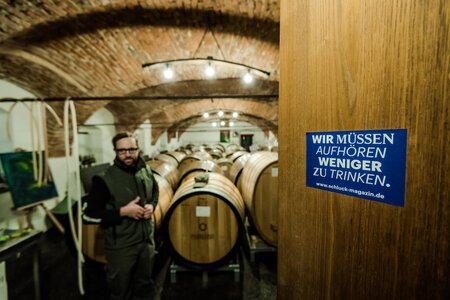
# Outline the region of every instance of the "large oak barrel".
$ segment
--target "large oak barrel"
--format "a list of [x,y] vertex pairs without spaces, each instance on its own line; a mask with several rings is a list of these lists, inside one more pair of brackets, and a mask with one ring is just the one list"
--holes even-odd
[[193,153],[190,149],[182,147],[180,148],[179,148],[175,151],[181,152],[187,155],[189,155]]
[[214,148],[212,149],[211,149],[207,151],[211,156],[212,158],[216,160],[222,158],[223,156],[223,152],[220,150],[222,149]]
[[[106,260],[104,246],[104,233],[100,226],[96,224],[82,224],[82,251],[88,258],[101,263],[106,263]],[[164,178],[157,174],[154,174],[155,178],[158,184],[159,190],[159,196],[158,203],[154,211],[154,221],[156,230],[158,231],[170,204],[173,195],[173,191],[169,183]]]
[[263,240],[267,243],[274,246],[277,246],[278,216],[278,153],[265,151],[253,153],[246,163],[241,176],[241,192],[252,222]]
[[159,194],[158,203],[154,211],[154,221],[156,230],[159,230],[161,226],[160,226],[170,205],[171,201],[173,197],[173,190],[171,186],[167,180],[158,174],[153,174],[158,184],[159,190]]
[[181,151],[169,151],[171,152],[167,152],[166,154],[171,156],[175,158],[177,160],[178,164],[180,163],[187,154]]
[[178,167],[179,163],[177,159],[173,156],[167,153],[160,153],[153,159],[164,161],[171,164],[176,167]]
[[226,152],[229,153],[235,152],[240,150],[244,150],[242,149],[244,148],[236,144],[228,144],[226,147]]
[[232,153],[231,153],[226,157],[229,159],[233,162],[234,162],[240,157],[243,155],[248,154],[248,152],[246,151],[237,151]]
[[186,167],[183,165],[189,164],[193,161],[212,161],[213,159],[209,153],[204,151],[197,151],[199,152],[194,152],[193,154],[185,156],[178,166],[178,169],[181,170]]
[[211,172],[218,173],[224,175],[224,173],[218,164],[211,160],[205,161],[192,160],[188,162],[190,163],[184,163],[179,170],[180,174],[179,183],[179,185],[182,185],[182,183],[195,176],[201,173],[207,172]]
[[250,157],[251,155],[250,153],[246,153],[246,154],[239,156],[233,163],[229,171],[230,180],[238,187],[239,191],[241,191],[241,177],[242,171],[245,165],[245,164]]
[[211,145],[211,148],[216,149],[220,149],[220,150],[222,153],[225,152],[226,149],[225,148],[222,144],[218,143],[216,144]]
[[168,182],[172,188],[174,191],[178,185],[179,176],[180,176],[178,169],[172,164],[162,160],[151,160],[146,162],[148,166],[149,165],[153,172],[165,178]]
[[99,225],[95,224],[82,224],[82,253],[90,259],[102,263],[106,263],[106,260],[104,246],[104,235],[102,230]]
[[226,177],[230,179],[230,170],[233,164],[232,161],[226,158],[222,158],[215,161],[219,166],[223,172]]
[[214,173],[204,173],[200,175],[208,174],[209,179],[206,185],[202,187],[194,187],[196,178],[191,178],[180,186],[174,196],[163,223],[163,231],[164,239],[172,256],[181,264],[194,269],[205,269],[217,267],[228,262],[238,249],[243,230],[243,222],[245,207],[240,193],[231,181],[222,175]]

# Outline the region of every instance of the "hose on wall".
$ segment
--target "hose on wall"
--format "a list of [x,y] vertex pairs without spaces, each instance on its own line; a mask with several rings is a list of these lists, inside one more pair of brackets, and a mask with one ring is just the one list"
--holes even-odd
[[[78,281],[79,290],[81,295],[84,295],[83,276],[83,269],[84,257],[82,251],[82,225],[81,214],[82,210],[81,195],[81,187],[79,167],[79,156],[78,149],[79,145],[78,140],[76,111],[73,101],[67,98],[64,104],[64,135],[66,159],[67,179],[67,201],[70,227],[74,243],[76,247],[77,251]],[[77,233],[75,226],[74,218],[72,210],[72,198],[77,199],[77,212],[78,210],[77,219]],[[75,175],[75,189],[69,188],[69,181],[71,173],[71,166],[75,165],[74,171]],[[69,115],[70,112],[72,132],[72,158],[70,151]],[[75,162],[71,165],[71,158]]]

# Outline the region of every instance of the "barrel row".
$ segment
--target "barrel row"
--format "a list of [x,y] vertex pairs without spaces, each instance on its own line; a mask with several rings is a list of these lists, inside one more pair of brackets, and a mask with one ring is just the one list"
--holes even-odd
[[205,156],[204,159],[213,160],[217,160],[225,158],[229,158],[232,162],[235,158],[235,156],[240,154],[234,154],[237,152],[245,152],[245,149],[240,146],[232,144],[226,147],[221,144],[214,144],[212,145],[200,145],[198,146],[188,145],[188,147],[182,147],[174,151],[172,151],[161,153],[155,156],[154,159],[158,160],[162,160],[170,163],[178,167],[178,166],[186,156]]
[[[237,248],[242,234],[245,211],[247,209],[251,221],[264,241],[276,247],[277,241],[278,174],[278,153],[264,152],[259,152],[252,154],[240,150],[241,153],[234,155],[232,160],[213,161],[207,155],[198,153],[175,157],[179,168],[172,162],[161,160],[151,160],[147,162],[154,173],[160,189],[160,196],[159,203],[155,210],[155,224],[162,234],[172,254],[176,259],[193,268],[205,268],[217,266],[227,261]],[[86,240],[83,248],[86,255],[98,261],[104,262],[104,256],[101,243],[101,232],[97,227],[94,234],[92,230],[84,233]],[[208,181],[202,187],[202,182],[196,183],[196,178],[206,172]]]

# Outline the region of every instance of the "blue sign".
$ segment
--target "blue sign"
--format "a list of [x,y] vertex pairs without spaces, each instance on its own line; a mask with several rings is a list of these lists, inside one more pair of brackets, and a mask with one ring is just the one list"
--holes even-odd
[[404,206],[405,196],[406,153],[407,139],[407,129],[393,129],[388,130],[337,131],[333,132],[310,132],[306,134],[307,155],[306,168],[307,186],[357,197],[386,203],[398,206]]

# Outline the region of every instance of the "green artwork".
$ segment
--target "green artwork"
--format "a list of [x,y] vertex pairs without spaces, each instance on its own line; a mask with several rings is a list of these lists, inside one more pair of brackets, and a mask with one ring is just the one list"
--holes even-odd
[[230,141],[230,130],[220,130],[220,142],[229,143]]
[[0,158],[4,174],[15,208],[26,206],[34,203],[53,198],[58,196],[54,182],[50,180],[46,183],[39,185],[34,179],[32,157],[32,152],[13,152],[11,153],[1,153]]

